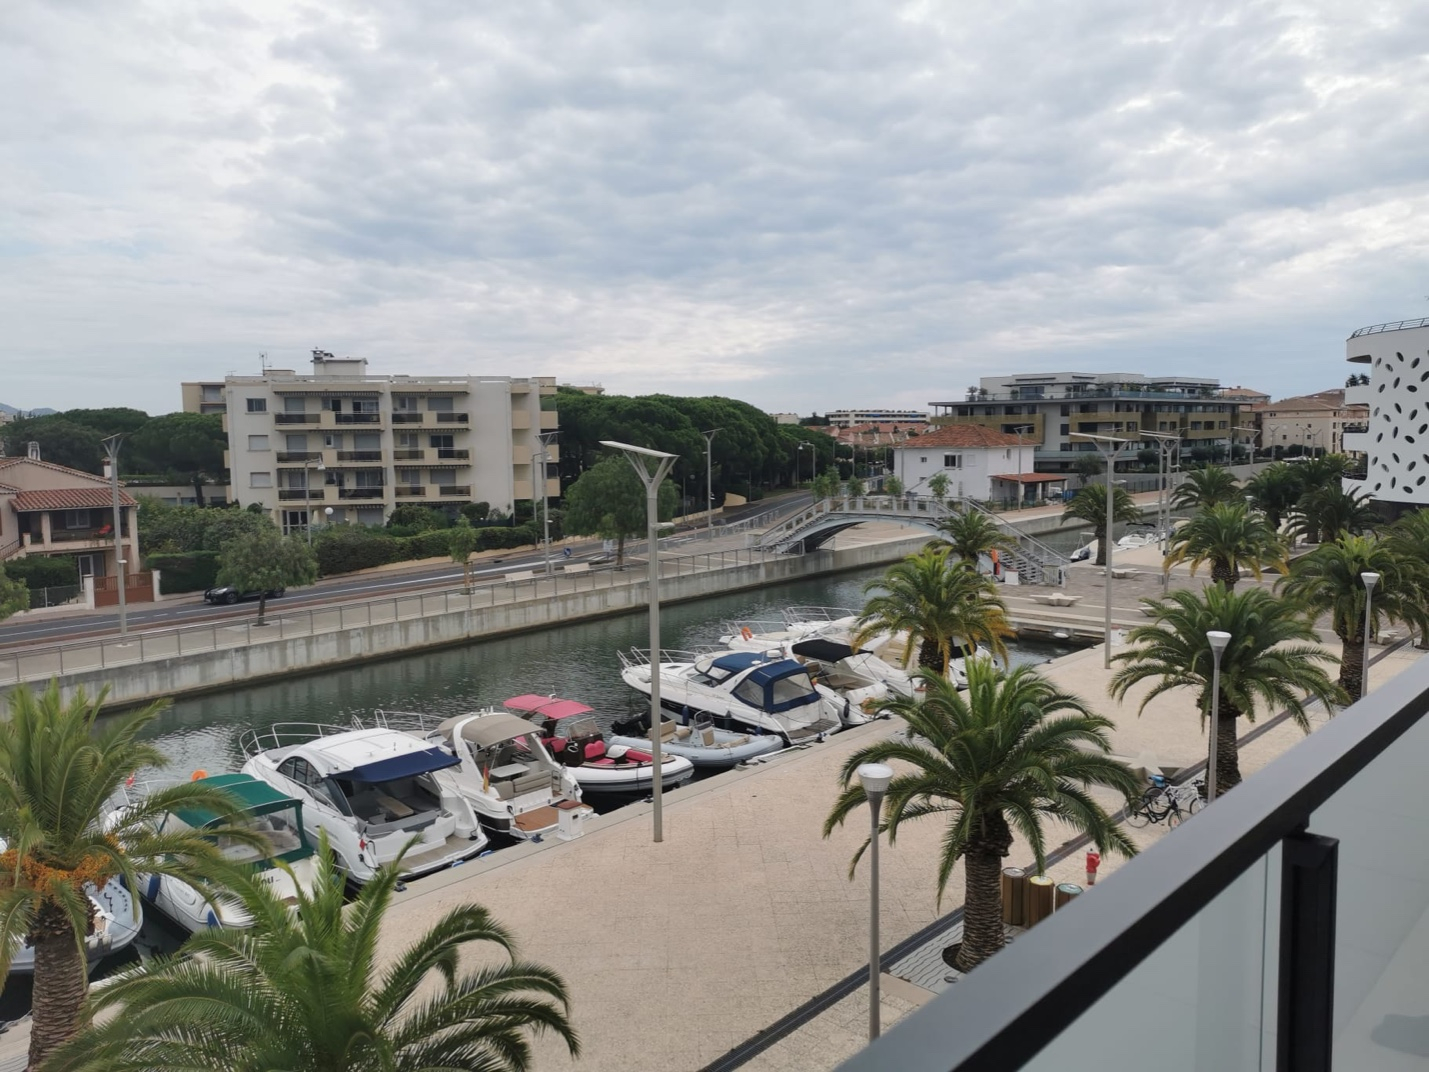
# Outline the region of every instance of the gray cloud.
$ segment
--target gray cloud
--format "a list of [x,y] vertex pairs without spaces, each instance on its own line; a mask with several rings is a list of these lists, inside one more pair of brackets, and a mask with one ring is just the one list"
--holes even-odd
[[0,117],[0,315],[0,400],[27,405],[130,403],[158,410],[177,405],[177,381],[255,367],[257,351],[294,364],[313,346],[366,355],[380,370],[545,373],[625,390],[724,391],[779,410],[952,397],[978,376],[1009,368],[1187,369],[1288,394],[1340,381],[1343,336],[1363,324],[1424,313],[1428,11],[1408,3],[1213,3],[1157,9],[1123,0],[1073,4],[572,3],[241,4],[33,3],[0,16],[0,91],[26,105]]

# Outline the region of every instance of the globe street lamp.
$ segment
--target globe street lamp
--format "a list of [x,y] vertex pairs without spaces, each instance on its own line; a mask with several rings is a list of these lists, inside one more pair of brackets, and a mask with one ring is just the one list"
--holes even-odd
[[1221,658],[1231,638],[1231,633],[1213,629],[1206,634],[1211,649],[1213,662],[1209,755],[1207,785],[1207,803],[1214,801],[1216,794],[1218,743],[1219,688]]
[[871,825],[870,842],[871,885],[869,971],[869,1042],[878,1038],[880,1033],[880,977],[881,973],[879,939],[879,848],[881,803],[895,772],[888,765],[880,763],[868,763],[857,768],[857,773],[869,804]]
[[1365,571],[1360,574],[1366,593],[1366,600],[1363,642],[1363,659],[1361,693],[1361,698],[1367,696],[1369,688],[1370,650],[1370,638],[1372,626],[1372,593],[1381,575],[1375,572]]
[[640,477],[647,491],[647,519],[650,670],[650,734],[652,773],[653,839],[656,843],[663,842],[662,796],[663,768],[661,728],[660,667],[661,656],[658,584],[659,580],[658,509],[659,490],[678,456],[616,441],[601,441],[601,445],[622,452]]

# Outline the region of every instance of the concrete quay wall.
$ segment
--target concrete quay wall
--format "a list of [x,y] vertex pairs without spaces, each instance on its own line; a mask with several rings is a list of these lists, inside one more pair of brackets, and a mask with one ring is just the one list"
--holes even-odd
[[[154,660],[146,663],[67,674],[58,679],[64,696],[82,688],[92,696],[108,685],[110,706],[135,705],[160,698],[203,693],[305,673],[325,671],[355,662],[394,657],[575,622],[644,611],[648,603],[648,582],[641,573],[627,584],[513,602],[356,626],[342,630],[268,640],[243,646]],[[681,602],[825,574],[855,570],[896,560],[922,547],[929,537],[918,536],[796,556],[771,556],[757,563],[661,578],[661,604]]]

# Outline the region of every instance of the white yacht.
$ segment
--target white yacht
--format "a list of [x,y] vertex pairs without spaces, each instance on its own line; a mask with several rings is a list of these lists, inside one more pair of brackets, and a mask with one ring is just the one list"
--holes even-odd
[[541,740],[540,731],[528,721],[503,711],[483,710],[444,719],[428,730],[425,717],[419,714],[378,712],[382,724],[393,724],[394,718],[417,719],[420,737],[455,756],[460,764],[451,769],[451,776],[489,834],[520,841],[537,839],[557,829],[560,803],[581,800],[581,789],[571,770],[555,762]]
[[661,707],[679,716],[705,714],[726,729],[741,727],[760,733],[776,733],[792,744],[813,740],[851,725],[865,724],[870,719],[848,699],[813,681],[808,667],[775,651],[766,653],[737,651],[707,653],[661,652],[656,672],[647,649],[635,649],[620,654],[623,681],[648,697],[653,671],[660,674]]
[[316,842],[319,830],[325,830],[339,864],[357,885],[370,880],[378,867],[391,862],[412,842],[402,862],[402,878],[415,877],[465,862],[486,850],[489,842],[468,800],[458,787],[450,770],[461,762],[452,753],[397,730],[383,727],[353,729],[312,724],[279,724],[266,731],[249,731],[240,742],[248,759],[242,771],[303,802],[302,819],[309,840]]

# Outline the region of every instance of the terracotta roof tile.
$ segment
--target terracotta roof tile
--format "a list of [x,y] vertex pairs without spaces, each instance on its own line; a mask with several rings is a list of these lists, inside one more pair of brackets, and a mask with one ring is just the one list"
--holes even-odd
[[[25,491],[18,493],[12,501],[13,509],[18,512],[101,508],[112,506],[112,490],[102,487],[54,489]],[[120,500],[121,506],[134,506],[137,502],[121,489]]]
[[[1001,432],[981,425],[957,423],[941,426],[935,430],[923,433],[900,445],[899,449],[913,449],[925,447],[949,447],[969,449],[1016,447],[1019,441],[1015,435]],[[1031,437],[1024,437],[1021,445],[1029,447],[1034,445]]]

